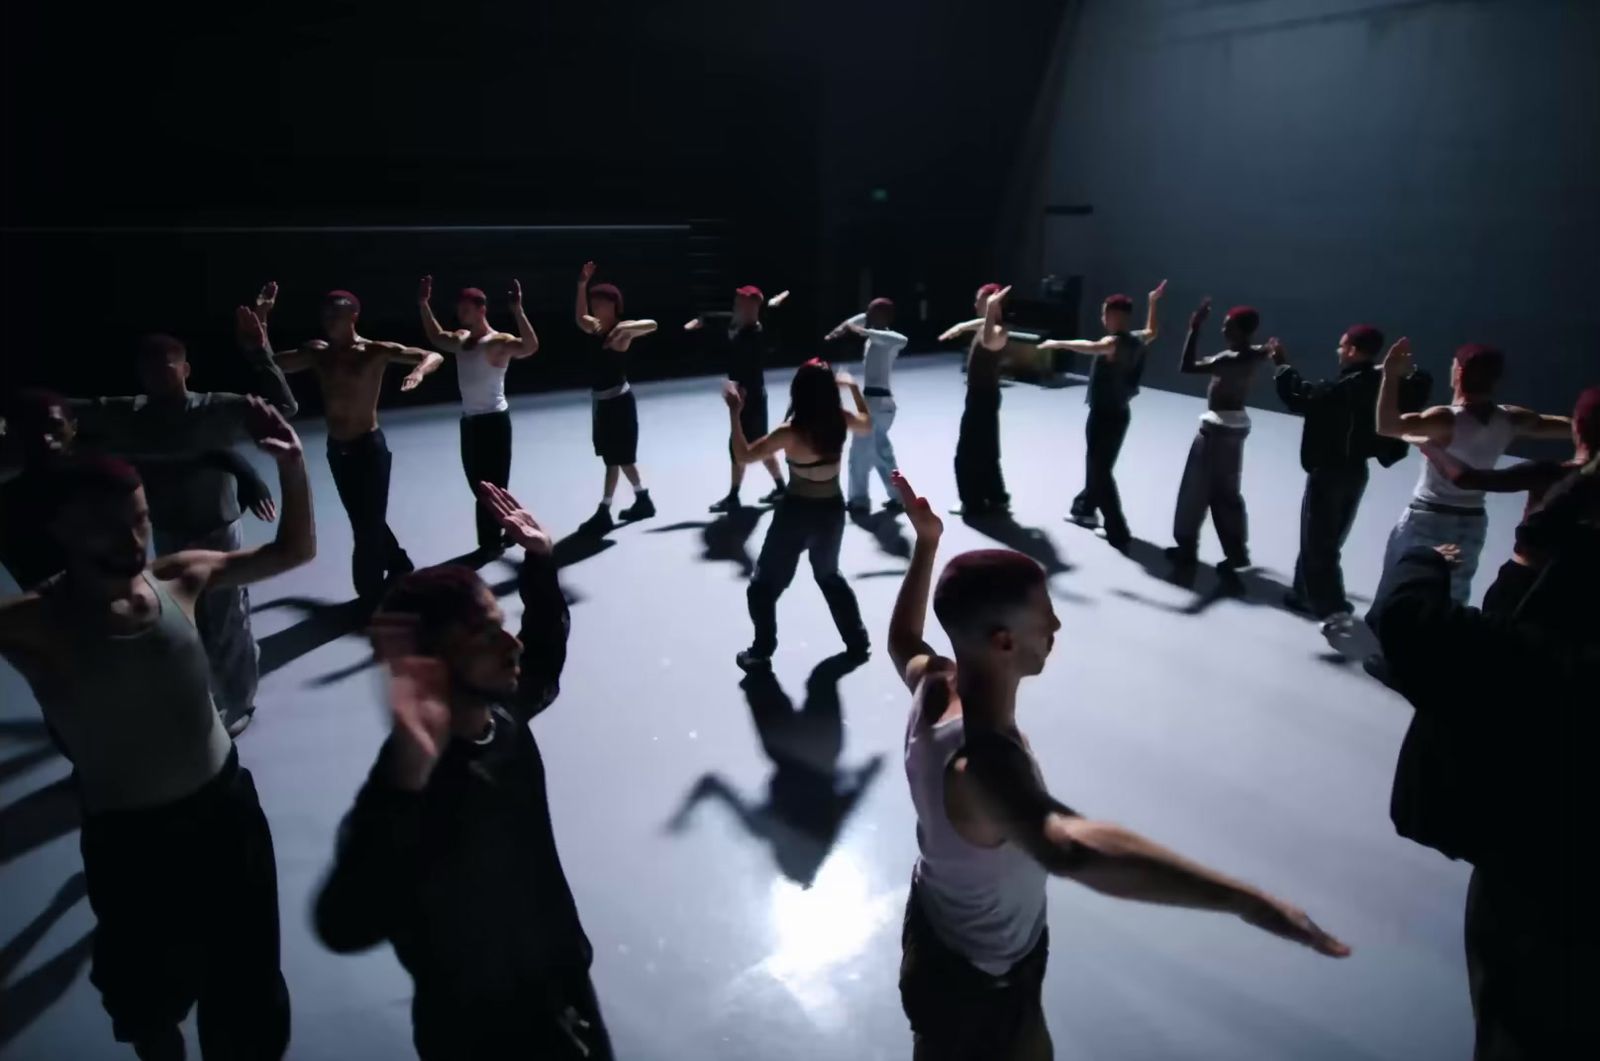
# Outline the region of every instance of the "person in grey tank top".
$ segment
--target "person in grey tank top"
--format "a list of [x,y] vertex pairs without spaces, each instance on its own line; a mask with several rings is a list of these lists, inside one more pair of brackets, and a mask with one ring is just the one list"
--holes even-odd
[[[1459,347],[1452,360],[1452,403],[1409,414],[1400,412],[1400,382],[1412,373],[1414,361],[1409,339],[1401,338],[1383,361],[1377,408],[1377,431],[1380,436],[1402,439],[1413,444],[1438,446],[1470,467],[1492,469],[1512,441],[1520,438],[1564,441],[1571,437],[1571,420],[1566,417],[1540,414],[1522,407],[1496,404],[1495,393],[1506,363],[1503,351],[1480,343]],[[1485,540],[1487,519],[1481,492],[1453,489],[1443,477],[1425,465],[1414,496],[1391,533],[1383,564],[1386,575],[1414,546],[1456,545],[1461,559],[1452,569],[1451,594],[1456,603],[1466,604],[1471,596],[1471,585]]]
[[300,441],[279,412],[252,397],[248,421],[253,439],[279,463],[283,506],[277,539],[263,546],[226,552],[191,548],[147,563],[152,528],[142,482],[133,467],[108,457],[72,457],[53,470],[46,512],[65,556],[65,570],[35,590],[0,602],[0,652],[30,683],[48,724],[75,765],[74,779],[85,813],[81,835],[85,882],[96,920],[91,973],[118,1040],[132,1044],[141,1059],[183,1058],[181,1021],[198,1004],[201,1051],[206,1058],[281,1058],[289,1035],[288,994],[280,971],[276,876],[271,837],[251,779],[213,707],[206,655],[194,622],[197,603],[207,591],[250,584],[308,562],[315,552],[311,505]]
[[488,323],[486,293],[472,286],[458,293],[456,315],[463,327],[450,332],[442,328],[431,310],[432,275],[419,281],[418,301],[423,329],[433,347],[455,357],[461,401],[460,447],[463,470],[474,497],[478,557],[486,561],[504,551],[506,540],[494,514],[477,495],[478,483],[487,481],[503,489],[508,486],[512,452],[512,426],[504,384],[506,371],[512,361],[531,357],[539,351],[539,339],[524,311],[520,282],[512,279],[508,302],[519,334],[515,335],[497,331]]
[[1045,917],[1045,879],[1064,876],[1113,897],[1231,913],[1258,927],[1336,958],[1350,952],[1297,908],[1183,858],[1118,825],[1084,818],[1050,793],[1015,716],[1020,680],[1041,673],[1059,628],[1042,568],[1023,554],[995,549],[964,553],[948,563],[933,594],[933,610],[951,640],[955,659],[942,656],[924,641],[923,630],[942,522],[897,472],[895,483],[916,534],[913,556],[894,608],[888,636],[891,659],[914,697],[906,734],[906,769],[918,820],[918,858],[905,915],[900,990],[919,1059],[1049,1058],[1053,1051],[1041,1004],[1048,938]]

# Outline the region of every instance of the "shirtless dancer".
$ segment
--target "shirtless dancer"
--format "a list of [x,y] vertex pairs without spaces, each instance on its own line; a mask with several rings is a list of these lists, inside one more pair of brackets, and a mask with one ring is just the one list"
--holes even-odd
[[1223,912],[1329,956],[1344,957],[1349,949],[1320,929],[1299,909],[1187,860],[1118,825],[1084,818],[1051,795],[1016,717],[1019,682],[1042,671],[1059,628],[1042,569],[1034,560],[1005,549],[963,553],[947,565],[933,594],[933,610],[950,638],[955,659],[940,657],[923,639],[923,627],[942,522],[897,473],[897,486],[917,536],[913,556],[890,619],[889,646],[894,665],[914,696],[906,733],[906,769],[918,822],[919,857],[905,914],[900,989],[918,1060],[1048,1059],[1053,1052],[1040,997],[1047,955],[1046,879],[1064,876],[1112,897]]
[[[760,317],[761,307],[778,308],[789,297],[787,289],[767,300],[760,289],[752,284],[735,289],[732,311],[697,315],[684,325],[684,331],[702,331],[708,320],[727,318],[726,330],[718,329],[711,334],[719,335],[726,361],[728,379],[738,386],[743,396],[741,421],[746,439],[759,439],[768,432],[768,412],[764,373],[767,343]],[[709,507],[712,513],[731,512],[741,507],[740,491],[745,471],[744,465],[732,457],[732,444],[730,439],[730,493]],[[768,456],[762,463],[774,481],[774,488],[760,499],[762,503],[776,503],[784,496],[785,486],[780,464],[775,456]]]
[[611,508],[620,470],[635,491],[635,503],[619,514],[624,522],[648,518],[657,512],[636,468],[638,432],[637,406],[627,377],[626,354],[634,339],[653,333],[658,326],[654,320],[620,320],[623,304],[621,291],[612,284],[589,285],[597,266],[591,260],[582,267],[577,286],[575,312],[577,326],[590,340],[589,368],[593,403],[592,435],[595,452],[605,462],[604,495],[594,515],[583,525],[586,532],[602,534],[614,527]]
[[1210,312],[1211,299],[1204,300],[1192,316],[1180,363],[1180,372],[1209,374],[1208,407],[1190,450],[1181,481],[1174,517],[1174,546],[1166,550],[1167,556],[1181,568],[1197,564],[1199,535],[1208,507],[1225,554],[1217,570],[1228,575],[1250,566],[1245,505],[1240,490],[1244,444],[1251,427],[1244,403],[1257,368],[1268,358],[1267,348],[1250,342],[1261,321],[1257,310],[1247,306],[1234,307],[1225,315],[1222,331],[1227,349],[1206,358],[1196,358],[1199,333]]
[[974,306],[980,316],[949,328],[939,338],[945,342],[966,334],[974,335],[968,356],[966,398],[959,426],[955,458],[955,473],[961,505],[951,513],[969,518],[1002,514],[1009,509],[1009,496],[1005,488],[1000,457],[1000,358],[1009,340],[1009,332],[1000,321],[1003,303],[1011,288],[988,282],[978,289]]
[[279,466],[283,503],[277,538],[264,546],[230,551],[187,550],[148,563],[151,528],[143,487],[133,467],[108,457],[70,458],[55,470],[50,524],[66,552],[66,570],[33,591],[0,603],[0,651],[29,682],[49,724],[75,765],[74,779],[84,811],[81,846],[89,900],[96,917],[91,974],[118,1041],[131,1043],[140,1059],[181,1059],[185,1054],[180,1024],[198,1003],[201,1051],[207,1059],[274,1059],[283,1056],[289,1036],[289,999],[280,969],[277,887],[272,840],[252,782],[211,701],[207,657],[194,624],[196,603],[209,588],[255,583],[308,562],[315,552],[311,503],[300,442],[279,412],[252,398],[251,433]]
[[505,391],[505,375],[511,361],[532,356],[539,350],[539,340],[523,310],[521,284],[513,279],[509,302],[518,331],[517,336],[494,330],[487,320],[487,295],[479,288],[466,288],[458,294],[456,309],[462,329],[445,331],[431,312],[432,276],[425,276],[420,283],[418,297],[423,329],[431,345],[455,357],[461,398],[460,445],[463,468],[475,499],[478,555],[485,560],[504,551],[506,539],[498,521],[477,491],[477,483],[487,481],[503,489],[508,485],[512,451],[512,426]]
[[1165,279],[1149,295],[1146,328],[1131,330],[1133,303],[1128,296],[1119,294],[1108,297],[1102,305],[1102,323],[1107,333],[1099,340],[1048,340],[1039,344],[1039,350],[1062,349],[1093,356],[1086,398],[1089,410],[1086,422],[1085,487],[1073,500],[1067,520],[1092,529],[1114,547],[1123,550],[1131,543],[1131,533],[1126,522],[1113,472],[1131,419],[1130,401],[1138,393],[1148,347],[1159,335],[1158,309],[1166,287]]
[[[277,353],[276,362],[285,374],[314,370],[322,390],[328,434],[328,461],[339,497],[350,520],[353,538],[352,580],[359,599],[374,605],[389,584],[415,567],[386,523],[392,457],[376,416],[383,375],[390,362],[414,366],[402,384],[402,391],[411,391],[443,361],[442,355],[397,343],[366,339],[356,331],[361,304],[354,294],[337,289],[323,298],[322,322],[326,338],[313,340],[302,347]],[[264,324],[276,302],[277,285],[269,282],[258,299],[258,313]]]

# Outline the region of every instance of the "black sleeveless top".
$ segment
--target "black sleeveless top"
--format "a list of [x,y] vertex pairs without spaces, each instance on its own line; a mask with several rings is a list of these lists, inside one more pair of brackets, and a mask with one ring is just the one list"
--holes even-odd
[[980,337],[975,337],[968,356],[967,381],[968,389],[998,390],[1000,386],[1000,363],[1003,350],[990,350],[983,345]]
[[599,333],[584,333],[587,347],[587,366],[590,388],[596,392],[614,389],[627,383],[626,352],[608,347],[606,343],[611,332]]
[[1116,346],[1111,354],[1095,357],[1091,366],[1087,395],[1088,404],[1105,407],[1124,407],[1138,393],[1146,358],[1146,345],[1127,331],[1115,333]]

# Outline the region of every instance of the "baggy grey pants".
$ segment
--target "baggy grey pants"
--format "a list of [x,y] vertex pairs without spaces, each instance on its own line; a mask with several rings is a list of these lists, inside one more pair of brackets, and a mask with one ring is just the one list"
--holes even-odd
[[1247,559],[1247,516],[1241,490],[1243,448],[1250,429],[1230,427],[1203,421],[1192,443],[1180,485],[1174,519],[1174,540],[1179,547],[1191,551],[1197,547],[1200,530],[1208,508],[1226,557],[1231,560]]
[[[195,623],[210,665],[213,700],[224,723],[230,723],[253,709],[259,676],[258,667],[259,649],[251,633],[249,593],[243,586],[209,589],[197,601]],[[158,554],[164,555],[184,549],[234,551],[244,547],[241,521],[237,520],[192,540],[156,529],[155,542]]]

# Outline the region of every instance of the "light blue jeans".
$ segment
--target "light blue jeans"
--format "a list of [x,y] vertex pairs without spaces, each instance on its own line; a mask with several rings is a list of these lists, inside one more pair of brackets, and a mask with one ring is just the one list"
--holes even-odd
[[1453,544],[1460,548],[1460,563],[1451,569],[1451,596],[1457,603],[1466,604],[1470,599],[1473,579],[1486,538],[1487,516],[1481,512],[1473,515],[1425,511],[1407,508],[1391,532],[1385,553],[1384,568],[1385,574],[1412,548]]
[[869,478],[871,470],[875,467],[882,482],[888,498],[896,497],[890,478],[897,467],[895,455],[888,434],[895,418],[896,406],[891,396],[867,396],[866,400],[872,421],[871,435],[857,436],[852,439],[848,459],[848,500],[850,504],[869,504]]

